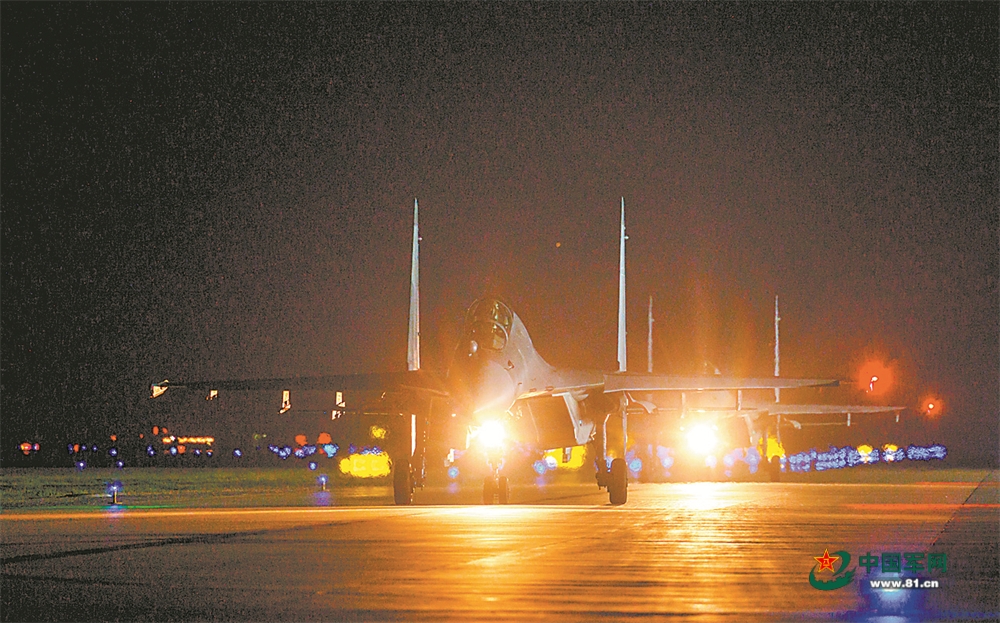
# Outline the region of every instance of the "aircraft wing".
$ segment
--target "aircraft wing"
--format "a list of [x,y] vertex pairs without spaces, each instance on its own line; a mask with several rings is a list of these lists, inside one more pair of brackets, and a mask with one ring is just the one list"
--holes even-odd
[[647,374],[625,373],[623,374],[605,374],[604,393],[651,391],[699,391],[722,390],[785,389],[808,387],[834,387],[839,385],[839,379],[812,379],[773,377],[732,377],[716,375],[692,376],[671,376]]
[[157,397],[170,388],[182,388],[194,390],[211,391],[298,390],[361,391],[391,391],[404,390],[429,393],[434,395],[445,396],[449,395],[437,377],[422,370],[408,372],[340,375],[240,380],[176,381],[165,380],[152,385],[152,397]]

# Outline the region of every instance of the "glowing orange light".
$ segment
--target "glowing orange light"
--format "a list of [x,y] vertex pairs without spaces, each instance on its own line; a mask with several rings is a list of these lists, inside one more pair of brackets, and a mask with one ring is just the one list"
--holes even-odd
[[199,445],[201,444],[210,445],[215,442],[214,437],[181,437],[176,439],[176,441],[181,444],[190,444]]
[[20,446],[20,448],[24,455],[28,456],[30,452],[33,448],[32,444],[28,442],[23,442]]
[[943,403],[938,397],[926,397],[922,402],[922,407],[921,412],[929,416],[937,416],[943,411]]
[[154,436],[158,436],[159,434],[159,427],[157,426],[153,426],[152,428],[152,432]]
[[184,454],[186,451],[186,446],[182,445],[178,445],[177,448],[178,453],[180,454]]
[[117,435],[114,435],[114,434],[110,436],[111,441],[117,441]]
[[307,445],[307,439],[306,435],[302,434],[297,434],[294,439],[297,445],[301,447]]
[[858,385],[859,389],[873,396],[882,396],[888,393],[893,389],[894,383],[894,372],[891,366],[889,366],[877,360],[869,360],[864,363],[861,368],[858,375]]
[[332,438],[329,433],[323,432],[318,437],[317,444],[324,445],[332,443]]

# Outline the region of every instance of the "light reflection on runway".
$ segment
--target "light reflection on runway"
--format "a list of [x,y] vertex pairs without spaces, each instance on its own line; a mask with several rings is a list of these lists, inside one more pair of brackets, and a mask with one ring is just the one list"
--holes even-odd
[[362,508],[170,509],[0,514],[3,537],[3,619],[250,620],[604,620],[682,617],[686,620],[870,620],[879,613],[857,581],[841,590],[821,591],[809,586],[808,575],[825,549],[852,552],[927,552],[946,527],[951,525],[953,574],[943,573],[934,611],[903,612],[910,617],[981,618],[997,612],[989,578],[971,594],[962,591],[962,604],[947,599],[974,554],[962,549],[962,526],[949,524],[959,508],[982,528],[997,513],[996,484],[962,507],[979,482],[957,482],[939,486],[734,483],[648,484],[631,486],[629,505],[609,508],[605,496],[586,488],[560,498],[562,503],[501,506],[431,506]]

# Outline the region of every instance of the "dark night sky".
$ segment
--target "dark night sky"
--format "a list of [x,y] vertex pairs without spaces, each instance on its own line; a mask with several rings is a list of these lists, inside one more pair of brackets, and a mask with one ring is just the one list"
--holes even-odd
[[[629,236],[630,367],[644,370],[646,297],[655,296],[657,372],[692,373],[706,360],[733,375],[771,372],[773,296],[782,299],[782,372],[791,375],[851,375],[869,355],[894,363],[899,381],[888,401],[910,405],[935,392],[949,409],[932,427],[955,456],[997,460],[1000,383],[1000,306],[998,302],[998,3],[556,4],[56,4],[0,3],[0,161],[2,284],[2,440],[4,452],[26,438],[125,425],[140,418],[150,382],[164,378],[247,377],[404,369],[412,198],[420,199],[424,366],[445,367],[467,304],[487,292],[503,296],[522,317],[542,354],[553,364],[615,368],[618,201],[625,196]],[[838,400],[865,399],[849,389]]]

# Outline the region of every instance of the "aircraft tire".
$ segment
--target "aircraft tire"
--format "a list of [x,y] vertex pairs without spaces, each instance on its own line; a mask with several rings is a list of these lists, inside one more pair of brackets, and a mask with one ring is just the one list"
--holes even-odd
[[781,476],[780,459],[776,456],[771,458],[768,464],[768,472],[771,482],[778,482],[781,480]]
[[627,467],[624,459],[617,458],[612,461],[610,468],[610,476],[608,488],[610,503],[613,505],[624,505],[627,501]]
[[498,504],[504,505],[509,503],[509,484],[506,476],[499,476],[497,483],[497,498]]
[[412,502],[413,487],[410,472],[410,464],[408,458],[394,460],[393,471],[393,481],[394,501],[396,505],[410,505]]
[[495,498],[497,491],[497,483],[493,480],[492,476],[488,476],[484,479],[483,492],[483,504],[490,505],[494,504]]

